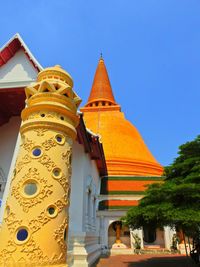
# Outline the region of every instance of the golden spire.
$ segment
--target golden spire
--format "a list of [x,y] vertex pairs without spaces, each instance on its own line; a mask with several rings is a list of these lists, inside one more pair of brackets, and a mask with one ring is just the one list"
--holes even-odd
[[99,104],[102,105],[117,105],[115,101],[110,82],[106,67],[101,52],[100,57],[96,71],[92,87],[86,106],[99,106]]

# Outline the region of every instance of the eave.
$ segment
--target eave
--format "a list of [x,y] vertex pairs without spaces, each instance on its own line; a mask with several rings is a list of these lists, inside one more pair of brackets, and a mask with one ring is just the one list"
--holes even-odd
[[22,110],[25,106],[25,94],[23,86],[18,88],[11,88],[1,89],[0,92],[0,126],[1,126],[9,121],[9,119],[13,116],[20,116]]
[[99,170],[100,176],[104,176],[107,175],[107,170],[104,152],[103,149],[102,143],[100,143],[99,136],[96,135],[92,133],[88,130],[86,128],[83,119],[83,115],[84,114],[80,113],[80,120],[79,124],[77,128],[77,141],[84,146],[85,153],[89,153],[91,158],[91,159],[96,161],[98,170]]

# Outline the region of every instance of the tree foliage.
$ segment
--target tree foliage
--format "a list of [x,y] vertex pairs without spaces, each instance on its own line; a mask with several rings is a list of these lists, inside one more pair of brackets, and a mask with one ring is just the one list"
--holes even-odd
[[133,207],[128,211],[126,216],[122,218],[124,224],[128,225],[134,229],[140,228],[143,226],[153,226],[155,227],[170,226],[182,229],[191,235],[199,229],[200,221],[200,134],[195,140],[186,143],[180,146],[179,149],[178,156],[171,165],[165,168],[165,174],[166,178],[164,183],[151,184],[146,191],[145,196],[140,202],[137,207]]

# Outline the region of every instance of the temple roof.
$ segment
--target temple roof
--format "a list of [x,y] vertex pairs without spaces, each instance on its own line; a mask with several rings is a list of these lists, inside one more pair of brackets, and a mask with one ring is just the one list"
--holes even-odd
[[4,46],[0,48],[0,67],[1,67],[5,64],[13,57],[14,57],[17,52],[21,49],[22,49],[33,66],[37,71],[38,72],[42,70],[43,68],[33,55],[21,37],[19,33],[16,33]]
[[32,82],[34,82],[38,74],[42,69],[42,67],[32,54],[19,34],[17,33],[4,45],[0,49],[0,126],[8,122],[11,116],[19,116],[21,112],[25,105],[25,95],[24,88]]

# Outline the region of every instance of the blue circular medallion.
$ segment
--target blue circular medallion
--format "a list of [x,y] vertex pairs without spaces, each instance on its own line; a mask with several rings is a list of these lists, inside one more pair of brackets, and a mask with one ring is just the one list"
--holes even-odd
[[32,152],[32,154],[36,157],[40,156],[41,154],[41,149],[37,148],[35,148]]
[[28,237],[28,231],[26,229],[22,228],[23,229],[18,230],[17,235],[17,240],[20,241],[25,241]]

